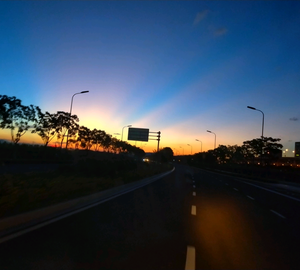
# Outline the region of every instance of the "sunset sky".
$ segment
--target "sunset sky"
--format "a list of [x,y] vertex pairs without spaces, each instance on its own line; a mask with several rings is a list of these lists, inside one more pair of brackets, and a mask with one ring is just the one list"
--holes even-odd
[[[265,115],[264,135],[279,138],[291,157],[295,142],[300,140],[300,1],[102,1],[0,1],[0,95],[17,96],[26,105],[34,104],[51,113],[70,110],[71,97],[75,93],[89,89],[89,93],[75,96],[72,113],[78,115],[80,125],[103,130],[119,138],[124,126],[147,128],[154,132],[161,131],[161,147],[169,146],[178,154],[189,154],[201,151],[201,144],[194,139],[202,140],[203,152],[214,148],[214,135],[206,131],[210,130],[217,135],[217,145],[240,145],[246,140],[261,137],[262,113],[247,108],[248,104],[263,111]],[[156,147],[157,141],[150,141],[146,145],[140,141],[135,144],[151,153]],[[20,142],[42,143],[38,135],[26,134]],[[8,132],[0,130],[0,139],[10,138]],[[124,128],[124,136],[127,140],[128,128]]]

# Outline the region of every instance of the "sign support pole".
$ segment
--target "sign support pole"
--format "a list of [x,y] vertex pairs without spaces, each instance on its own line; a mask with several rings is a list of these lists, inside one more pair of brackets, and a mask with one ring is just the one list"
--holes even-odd
[[159,150],[160,136],[161,132],[160,131],[156,133],[158,134],[157,138],[158,137],[157,141],[158,141],[157,149],[157,153]]

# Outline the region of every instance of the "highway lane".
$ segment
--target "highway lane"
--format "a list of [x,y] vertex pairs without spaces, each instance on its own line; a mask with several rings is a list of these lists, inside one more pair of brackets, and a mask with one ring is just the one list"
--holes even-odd
[[[177,165],[173,173],[151,184],[64,219],[1,244],[0,249],[0,261],[1,269],[195,269],[298,269],[300,265],[298,255],[299,231],[299,201],[238,181],[235,177],[214,173],[181,165]],[[193,172],[194,179],[186,174],[187,171]]]
[[299,269],[300,264],[299,255],[299,230],[300,226],[298,208],[299,210],[299,201],[237,180],[233,177],[201,170],[197,170],[194,176],[195,180],[195,187],[192,192],[196,192],[196,196],[191,196],[192,200],[191,204],[196,208],[197,216],[191,214],[192,220],[194,241],[191,245],[195,247],[196,253],[196,269]]

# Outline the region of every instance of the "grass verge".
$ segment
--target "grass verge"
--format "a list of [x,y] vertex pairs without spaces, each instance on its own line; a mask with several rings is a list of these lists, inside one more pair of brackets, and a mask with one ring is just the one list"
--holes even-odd
[[109,167],[106,163],[108,169],[104,172],[98,167],[94,167],[98,164],[89,162],[78,166],[63,166],[54,172],[37,173],[7,174],[1,175],[0,186],[0,218],[11,216],[74,199],[128,183],[135,181],[170,170],[172,166],[168,164],[140,163],[128,170],[120,167]]

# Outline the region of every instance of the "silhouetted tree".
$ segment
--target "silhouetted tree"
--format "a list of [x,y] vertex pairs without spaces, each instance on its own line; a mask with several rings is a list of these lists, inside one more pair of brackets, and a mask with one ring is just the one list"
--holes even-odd
[[240,162],[244,161],[245,158],[247,154],[246,149],[242,146],[234,145],[232,146],[228,146],[229,152],[231,153],[231,157],[230,161],[233,162]]
[[154,155],[153,153],[152,159],[153,159],[159,162],[171,162],[173,159],[173,155],[174,155],[173,151],[170,147],[166,147],[162,149],[161,149],[158,151],[154,150]]
[[109,151],[108,149],[110,148],[111,144],[111,140],[112,136],[106,133],[103,135],[103,138],[101,144],[104,150],[105,150],[105,149]]
[[106,134],[105,131],[94,129],[92,132],[92,145],[94,146],[94,150],[97,151],[98,151],[99,147],[102,146],[104,139]]
[[55,136],[60,133],[61,128],[59,124],[59,119],[58,114],[51,114],[48,112],[42,113],[40,110],[38,113],[38,122],[34,125],[34,129],[32,133],[36,133],[40,136],[43,141],[45,147],[50,143]]
[[278,143],[281,139],[277,138],[267,137],[262,138],[264,139],[259,138],[248,141],[244,141],[243,143],[243,147],[245,148],[247,157],[257,157],[262,156],[264,152],[265,153],[269,152],[270,155],[277,153],[283,148],[282,144]]
[[213,150],[215,155],[216,155],[217,158],[220,163],[224,163],[227,159],[230,159],[231,154],[228,148],[224,145],[219,145],[218,148],[217,148]]
[[243,146],[245,149],[247,154],[246,154],[248,158],[252,158],[257,157],[261,155],[264,144],[263,140],[261,138],[257,138],[252,140],[246,141],[243,142]]
[[84,126],[80,126],[78,129],[78,134],[77,141],[80,142],[80,147],[81,147],[88,150],[91,149],[91,148],[93,144],[93,136],[92,131],[88,128]]
[[11,133],[11,139],[14,144],[17,144],[21,138],[29,129],[34,127],[34,125],[38,120],[37,115],[40,111],[39,107],[33,105],[25,106],[21,104],[21,100],[14,97],[9,97],[5,95],[0,95],[0,127],[3,129],[10,129]]
[[279,143],[278,143],[281,139],[278,138],[266,137],[264,139],[264,154],[263,156],[268,158],[269,159],[276,159],[280,157],[281,158],[283,145]]
[[73,137],[77,134],[79,126],[76,122],[79,122],[79,118],[75,115],[70,116],[70,113],[69,113],[62,111],[58,111],[56,115],[57,117],[57,123],[56,121],[57,127],[57,137],[58,141],[60,138],[61,142],[61,147],[62,149],[63,142],[67,132],[69,133],[69,137]]

